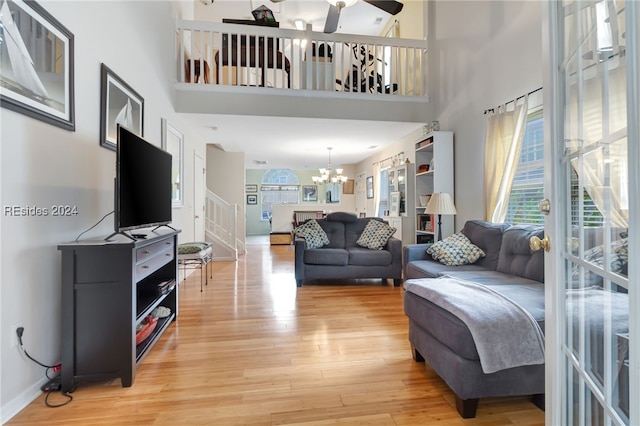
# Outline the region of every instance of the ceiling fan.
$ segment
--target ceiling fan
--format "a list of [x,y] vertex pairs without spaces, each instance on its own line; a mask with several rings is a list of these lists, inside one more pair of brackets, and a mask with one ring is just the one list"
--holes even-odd
[[[354,5],[359,0],[327,0],[330,4],[330,6],[324,28],[324,33],[333,33],[337,30],[341,9]],[[392,15],[398,14],[403,9],[403,3],[393,0],[363,0],[363,1],[384,11]],[[285,0],[270,0],[276,4]]]

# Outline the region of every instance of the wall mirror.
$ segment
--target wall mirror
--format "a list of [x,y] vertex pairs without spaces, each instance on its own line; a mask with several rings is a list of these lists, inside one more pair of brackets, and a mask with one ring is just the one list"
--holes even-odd
[[165,119],[162,119],[162,148],[172,155],[172,175],[171,179],[172,185],[172,207],[182,207],[184,204],[184,169],[183,165],[184,157],[184,135],[174,126]]

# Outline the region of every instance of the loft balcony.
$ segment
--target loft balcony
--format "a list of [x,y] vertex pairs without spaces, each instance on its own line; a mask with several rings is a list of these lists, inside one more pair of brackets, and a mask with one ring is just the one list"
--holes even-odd
[[429,101],[427,86],[427,41],[417,40],[313,32],[310,25],[304,30],[282,29],[262,26],[177,20],[176,24],[177,44],[177,57],[182,58],[177,68],[176,111],[186,113],[255,115],[295,117],[338,118],[393,121],[427,121],[425,104]]

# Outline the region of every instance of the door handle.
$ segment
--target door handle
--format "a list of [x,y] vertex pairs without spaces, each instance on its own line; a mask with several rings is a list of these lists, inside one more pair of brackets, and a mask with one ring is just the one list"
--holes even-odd
[[195,219],[199,219],[200,218],[199,215],[195,215],[194,217]]
[[551,246],[549,237],[546,235],[541,239],[536,236],[532,236],[530,239],[530,247],[532,251],[539,251],[542,247],[546,252],[550,251]]

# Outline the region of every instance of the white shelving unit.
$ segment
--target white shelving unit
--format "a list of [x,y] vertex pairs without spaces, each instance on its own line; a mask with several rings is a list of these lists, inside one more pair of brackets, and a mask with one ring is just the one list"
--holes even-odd
[[[414,199],[415,213],[415,239],[416,243],[432,242],[437,234],[437,224],[438,218],[424,214],[425,205],[421,205],[420,196],[429,195],[436,192],[448,192],[455,201],[454,186],[454,168],[453,131],[436,131],[426,135],[415,144],[416,171],[415,176],[415,195]],[[442,215],[442,239],[454,233],[454,217],[450,215]],[[428,170],[423,170],[425,165],[429,166]]]

